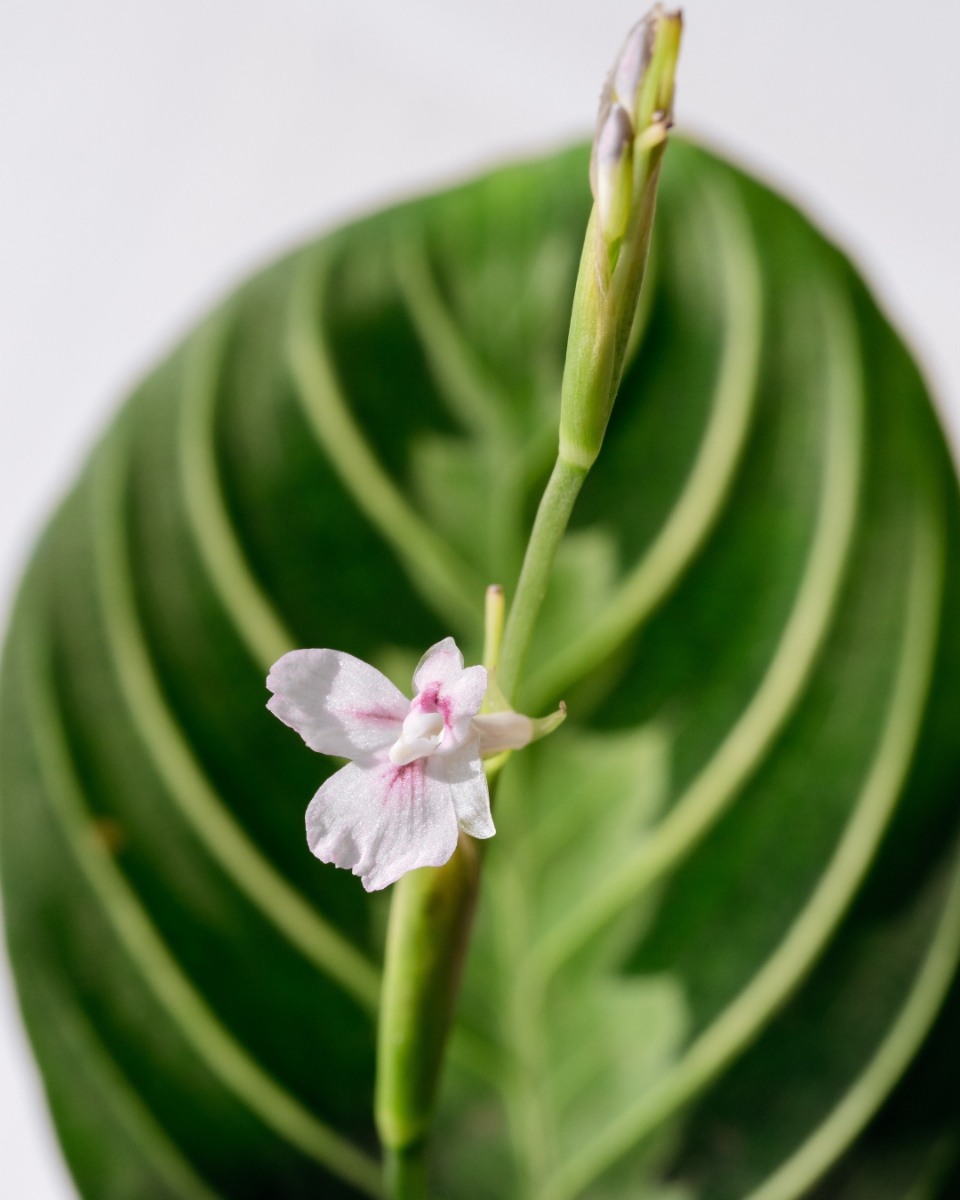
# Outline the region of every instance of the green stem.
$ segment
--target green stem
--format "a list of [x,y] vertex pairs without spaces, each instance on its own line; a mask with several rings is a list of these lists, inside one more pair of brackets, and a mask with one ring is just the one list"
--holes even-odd
[[393,1200],[423,1200],[427,1196],[425,1153],[446,1041],[448,1036],[479,883],[479,860],[473,840],[461,833],[456,852],[443,867],[424,867],[405,874],[394,887],[388,931],[378,1037],[375,1113],[378,1131],[387,1155],[386,1169],[388,1194]]
[[[446,1043],[449,1034],[479,886],[480,861],[476,846],[470,837],[461,832],[456,852],[444,867],[418,869],[403,876],[394,887],[389,922],[378,1035],[376,1095],[376,1122],[385,1152],[384,1172],[387,1195],[393,1200],[425,1200],[428,1195],[426,1149]],[[495,680],[503,627],[504,599],[501,586],[492,584],[486,591],[484,664]]]
[[540,503],[506,626],[499,670],[499,681],[504,694],[511,702],[515,697],[533,630],[546,590],[550,573],[575,502],[587,474],[587,468],[576,465],[559,456]]
[[426,1149],[426,1141],[424,1140],[409,1148],[398,1151],[387,1149],[384,1165],[386,1193],[392,1200],[425,1200],[428,1196]]
[[[589,223],[577,281],[562,387],[558,458],[539,505],[504,634],[499,666],[497,652],[503,612],[502,590],[495,586],[487,591],[485,664],[491,676],[487,702],[514,699],[555,558],[583,482],[598,454],[617,389],[635,317],[649,246],[659,170],[672,105],[673,75],[681,27],[680,15],[655,10],[656,41],[637,111],[636,201],[615,248],[602,239],[596,207]],[[378,1131],[386,1153],[386,1183],[391,1200],[425,1200],[427,1193],[426,1149],[442,1062],[479,883],[479,862],[474,844],[464,835],[447,865],[408,872],[395,886],[390,915],[378,1037],[375,1109]],[[407,510],[352,423],[317,337],[317,285],[310,280],[299,289],[292,320],[291,359],[309,415],[347,486],[354,485],[356,502],[418,569],[420,580],[452,614],[469,618],[471,587],[444,546]],[[421,324],[442,335],[432,340],[432,362],[470,426],[494,434],[485,397],[477,395],[474,377],[441,308],[433,299],[426,265],[401,254],[397,262]],[[506,759],[506,753],[484,764],[489,781]]]

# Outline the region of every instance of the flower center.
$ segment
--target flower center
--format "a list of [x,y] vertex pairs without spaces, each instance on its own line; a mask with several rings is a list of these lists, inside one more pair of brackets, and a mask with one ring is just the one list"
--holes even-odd
[[420,758],[432,755],[440,745],[444,731],[444,719],[441,713],[413,709],[404,720],[400,737],[389,751],[389,758],[396,765],[401,766]]

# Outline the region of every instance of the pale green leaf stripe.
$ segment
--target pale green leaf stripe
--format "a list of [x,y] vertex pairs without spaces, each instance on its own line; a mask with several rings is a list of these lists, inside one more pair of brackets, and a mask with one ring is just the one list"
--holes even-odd
[[796,600],[766,674],[747,706],[713,755],[643,845],[540,941],[534,952],[535,969],[546,977],[644,889],[683,859],[719,818],[763,760],[800,699],[832,619],[855,529],[861,468],[863,401],[858,341],[848,300],[838,290],[822,288],[818,299],[827,354],[826,403],[826,446],[816,528]]
[[229,1033],[182,970],[125,877],[108,852],[90,814],[72,764],[66,739],[51,693],[51,663],[37,626],[23,628],[21,644],[30,648],[24,676],[24,699],[29,712],[38,762],[50,802],[60,822],[70,848],[127,955],[168,1017],[219,1081],[276,1134],[343,1179],[375,1198],[382,1194],[379,1164],[318,1119],[259,1065]]
[[408,232],[396,236],[394,244],[394,266],[404,303],[434,378],[452,416],[484,445],[490,469],[487,503],[489,563],[495,579],[514,579],[523,556],[522,512],[527,490],[554,461],[557,441],[556,417],[527,438],[521,437],[511,400],[484,371],[445,303],[433,277],[424,243]]
[[724,506],[749,428],[754,407],[762,343],[763,299],[761,270],[748,218],[734,189],[713,183],[702,189],[711,249],[719,259],[725,327],[721,358],[708,424],[684,488],[651,547],[626,578],[605,610],[580,634],[530,678],[523,691],[524,711],[539,712],[557,695],[603,661],[637,629],[668,596],[699,551]]
[[179,466],[185,508],[199,553],[216,594],[254,661],[267,673],[274,662],[298,644],[251,572],[224,502],[217,464],[215,430],[217,388],[229,325],[230,309],[222,309],[203,325],[189,343],[180,402],[178,437]]
[[322,329],[324,289],[329,268],[325,250],[305,256],[293,283],[287,329],[288,354],[297,394],[312,431],[355,503],[398,554],[415,589],[433,609],[456,627],[471,632],[481,628],[485,583],[415,512],[381,466],[353,418],[338,383]]
[[947,899],[935,934],[918,975],[901,1011],[866,1068],[823,1122],[789,1159],[748,1196],[746,1200],[798,1200],[830,1169],[866,1127],[907,1069],[926,1037],[942,1005],[960,962],[960,865],[959,861],[954,869]]
[[[219,1196],[201,1177],[159,1123],[142,1098],[131,1085],[90,1023],[76,1007],[71,1008],[61,999],[54,987],[35,991],[31,1001],[32,1007],[44,1011],[50,1027],[60,1041],[60,1050],[79,1059],[79,1069],[96,1090],[118,1124],[143,1157],[153,1175],[181,1200],[220,1200]],[[72,1069],[61,1053],[60,1069]]]
[[496,441],[503,439],[510,410],[508,400],[486,379],[471,349],[461,334],[437,289],[422,240],[407,233],[396,237],[393,247],[394,268],[404,301],[432,371],[455,417],[473,434]]
[[670,1071],[600,1135],[556,1172],[541,1192],[541,1200],[572,1200],[593,1180],[709,1084],[748,1047],[816,963],[859,888],[874,857],[901,792],[919,734],[934,665],[943,579],[944,536],[939,512],[925,496],[918,501],[901,650],[879,746],[855,806],[829,864],[808,901],[780,944],[740,994],[694,1042]]
[[99,597],[110,656],[134,725],[169,795],[209,853],[238,888],[295,948],[356,999],[368,1011],[375,1014],[379,1001],[379,971],[349,941],[336,931],[263,855],[224,804],[201,767],[167,703],[153,667],[137,614],[126,545],[125,504],[126,453],[122,430],[118,429],[103,448],[94,478],[91,523]]
[[[429,364],[454,416],[475,435],[498,441],[510,427],[512,411],[510,399],[485,372],[452,316],[433,278],[428,254],[421,238],[409,230],[400,230],[394,241],[394,265],[403,298]],[[657,261],[656,248],[652,245],[645,272],[643,285],[625,356],[624,372],[629,368],[642,342],[652,307]],[[556,428],[551,431],[549,466],[555,453]],[[539,466],[542,455],[535,449],[533,456]]]

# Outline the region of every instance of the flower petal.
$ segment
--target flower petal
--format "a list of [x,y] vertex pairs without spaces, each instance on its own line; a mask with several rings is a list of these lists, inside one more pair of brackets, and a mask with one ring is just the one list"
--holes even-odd
[[487,673],[481,665],[463,669],[463,658],[453,638],[449,636],[431,647],[422,658],[414,674],[413,682],[418,694],[414,697],[414,705],[426,708],[434,708],[443,714],[445,725],[445,735],[437,754],[447,754],[455,750],[471,737],[470,722],[480,708],[487,685]]
[[480,755],[479,740],[475,735],[455,752],[447,755],[435,755],[426,760],[427,787],[442,789],[453,805],[459,827],[472,836],[483,839],[493,836],[496,831],[492,820],[488,786]]
[[508,749],[515,750],[523,748],[533,740],[533,723],[528,716],[512,711],[478,713],[473,719],[473,726],[479,735],[482,754],[495,754]]
[[441,866],[449,860],[457,844],[457,821],[449,790],[428,779],[423,768],[428,760],[422,759],[398,767],[382,756],[348,764],[324,783],[313,798],[306,812],[307,839],[312,853],[322,861],[350,869],[361,878],[366,891],[377,891],[396,881],[409,870],[424,866]]
[[432,646],[423,654],[414,672],[413,683],[415,689],[420,692],[433,683],[441,684],[455,681],[464,670],[463,657],[453,637],[448,636]]
[[566,719],[566,704],[561,700],[558,710],[544,717],[535,719],[509,709],[477,714],[472,721],[475,731],[479,734],[481,753],[487,756],[507,750],[522,749],[532,741],[536,741],[554,731]]
[[303,649],[288,652],[274,664],[267,679],[267,686],[274,694],[267,706],[279,719],[296,730],[312,750],[351,759],[390,746],[398,737],[410,703],[388,679],[373,667],[349,654],[329,649]]

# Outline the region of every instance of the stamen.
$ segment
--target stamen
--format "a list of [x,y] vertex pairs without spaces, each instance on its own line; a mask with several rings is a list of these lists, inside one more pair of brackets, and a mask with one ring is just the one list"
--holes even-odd
[[432,755],[440,745],[444,731],[444,719],[442,714],[436,711],[428,712],[414,707],[403,721],[401,736],[389,751],[389,759],[397,766],[405,765],[417,759]]
[[402,736],[408,740],[438,737],[443,734],[444,720],[440,712],[426,712],[422,710],[416,709],[408,714],[403,723],[402,730]]

